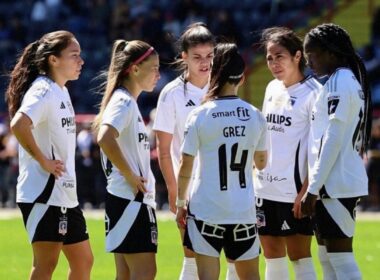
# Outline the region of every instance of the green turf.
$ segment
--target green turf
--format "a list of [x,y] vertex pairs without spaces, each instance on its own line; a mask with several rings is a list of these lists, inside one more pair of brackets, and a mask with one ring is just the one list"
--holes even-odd
[[[31,262],[31,248],[28,243],[26,233],[20,218],[5,220],[0,220],[0,279],[5,280],[12,280],[27,279],[30,270]],[[380,263],[380,221],[358,221],[356,237],[354,244],[355,255],[363,275],[363,279],[378,279],[377,265]],[[173,221],[159,221],[159,250],[157,257],[158,274],[156,279],[161,280],[167,280],[178,279],[180,269],[182,260],[182,254],[177,230]],[[88,226],[91,237],[91,244],[95,258],[95,262],[92,274],[92,279],[98,280],[114,279],[114,267],[112,255],[104,252],[104,239],[103,222],[100,220],[88,219]],[[65,258],[61,256],[59,264],[54,274],[53,279],[66,279],[67,265]],[[321,271],[316,257],[314,259],[316,266],[318,275],[318,279],[321,279]],[[220,279],[225,279],[225,262],[223,259]],[[260,269],[263,280],[264,262],[262,257],[260,260]],[[315,257],[316,251],[315,242],[313,242],[313,251]]]

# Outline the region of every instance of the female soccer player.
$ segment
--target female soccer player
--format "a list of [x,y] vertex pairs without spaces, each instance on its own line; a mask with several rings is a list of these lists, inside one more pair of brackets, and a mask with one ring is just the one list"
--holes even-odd
[[[198,270],[199,279],[219,279],[219,257],[221,249],[224,249],[226,257],[234,261],[237,273],[240,279],[259,279],[258,265],[259,243],[257,232],[252,175],[253,161],[257,169],[262,169],[266,163],[266,121],[260,112],[253,106],[237,97],[237,92],[244,79],[244,73],[245,64],[235,44],[226,43],[217,45],[211,73],[210,89],[206,96],[206,102],[198,108],[191,112],[187,120],[178,181],[177,215],[176,219],[178,226],[184,228],[186,223],[185,245],[194,251]],[[193,192],[187,205],[188,198],[187,193],[189,182],[192,175],[193,162],[196,155],[200,156],[194,180]]]
[[146,43],[138,40],[128,42],[124,40],[117,40],[114,44],[103,98],[101,104],[100,111],[95,120],[94,125],[102,155],[102,164],[108,181],[106,203],[106,250],[115,254],[117,279],[154,279],[156,272],[155,254],[157,250],[157,225],[155,213],[155,181],[150,168],[150,148],[146,128],[137,105],[136,100],[142,91],[152,92],[160,76],[159,71],[159,57],[153,47]]
[[75,156],[76,132],[75,115],[69,94],[65,85],[68,80],[77,80],[80,74],[83,63],[80,46],[74,35],[66,31],[57,31],[46,34],[38,40],[28,45],[23,52],[12,72],[10,82],[6,94],[11,121],[11,129],[20,144],[19,151],[19,174],[17,186],[17,202],[21,210],[33,251],[33,263],[30,279],[50,279],[57,264],[61,250],[69,262],[69,279],[90,279],[90,273],[93,262],[93,258],[88,238],[85,220],[81,210],[78,205],[75,169]]
[[310,251],[313,229],[310,217],[302,217],[300,206],[300,201],[307,188],[307,148],[312,106],[315,100],[317,92],[321,87],[318,81],[311,77],[305,77],[304,73],[305,61],[302,42],[293,31],[283,27],[274,27],[263,30],[261,40],[266,52],[267,65],[275,79],[270,82],[266,89],[263,107],[263,113],[266,117],[268,125],[268,135],[267,142],[269,154],[268,164],[264,169],[256,173],[255,189],[259,234],[266,261],[265,279],[289,279],[287,254],[292,262],[295,271],[296,279],[312,280],[316,278]]
[[316,233],[319,245],[319,253],[325,279],[361,279],[361,274],[354,258],[352,246],[355,223],[355,210],[361,196],[367,195],[368,189],[368,181],[363,161],[361,156],[368,146],[371,127],[371,103],[369,87],[365,69],[362,61],[355,51],[348,33],[338,25],[332,24],[322,24],[309,31],[305,37],[304,44],[306,57],[311,68],[318,77],[328,75],[328,79],[318,96],[312,112],[310,139],[310,165],[309,184],[307,192],[302,200],[302,212],[307,216],[315,215],[316,225]]
[[[175,203],[177,195],[177,186],[176,179],[178,174],[180,157],[180,146],[183,141],[185,121],[189,113],[200,104],[208,89],[208,83],[212,59],[213,58],[214,38],[211,33],[203,23],[194,23],[187,28],[181,36],[178,43],[179,48],[181,52],[181,57],[178,62],[183,72],[180,76],[166,85],[161,92],[158,103],[155,120],[153,128],[156,132],[157,136],[157,145],[159,157],[159,162],[168,190],[169,207],[172,212],[176,214],[176,207]],[[184,259],[181,274],[179,280],[193,280],[197,279],[197,274],[194,253],[184,247]],[[183,232],[180,228],[181,234],[183,240]]]

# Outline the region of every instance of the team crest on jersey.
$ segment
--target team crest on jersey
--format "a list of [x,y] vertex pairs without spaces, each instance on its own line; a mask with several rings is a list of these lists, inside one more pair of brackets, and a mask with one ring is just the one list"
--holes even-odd
[[267,226],[266,225],[266,221],[264,211],[260,210],[257,210],[256,216],[257,220],[257,226],[258,228],[263,227]]
[[151,229],[151,242],[156,245],[158,244],[158,232],[156,227],[154,226],[152,226]]
[[335,96],[333,96],[328,99],[328,113],[329,115],[334,114],[339,103],[339,97]]
[[292,97],[292,95],[289,100],[289,105],[293,107],[295,103],[297,98],[296,97]]
[[61,218],[60,216],[60,219],[58,227],[58,233],[62,235],[65,235],[67,232],[67,218],[66,216],[62,216]]

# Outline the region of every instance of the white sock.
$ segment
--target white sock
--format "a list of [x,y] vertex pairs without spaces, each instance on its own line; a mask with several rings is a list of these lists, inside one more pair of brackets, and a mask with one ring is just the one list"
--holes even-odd
[[318,248],[318,250],[319,260],[322,267],[323,273],[323,280],[335,280],[337,279],[335,273],[335,272],[331,264],[328,256],[327,253],[326,247],[324,246],[319,245]]
[[292,262],[297,280],[315,280],[317,279],[316,274],[311,256],[307,258],[303,258]]
[[361,274],[352,252],[341,252],[339,253],[327,253],[328,257],[337,277],[337,280],[361,280],[362,278]]
[[266,280],[289,280],[288,263],[286,256],[281,258],[269,259],[265,259],[266,262],[265,277]]
[[182,268],[179,280],[196,280],[198,279],[197,268],[195,258],[189,258],[185,257],[184,259]]
[[229,263],[228,261],[228,267],[226,276],[226,280],[239,280],[239,278],[236,271],[235,264],[233,263]]

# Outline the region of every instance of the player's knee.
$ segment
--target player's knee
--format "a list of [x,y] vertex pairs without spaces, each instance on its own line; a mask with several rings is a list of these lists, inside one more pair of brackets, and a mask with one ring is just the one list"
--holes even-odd
[[310,248],[298,248],[298,249],[290,251],[289,250],[287,251],[289,259],[292,261],[297,261],[297,260],[311,257],[311,255]]
[[156,267],[145,267],[145,269],[141,269],[136,271],[131,271],[131,280],[137,279],[140,280],[152,280],[155,278],[156,274]]

